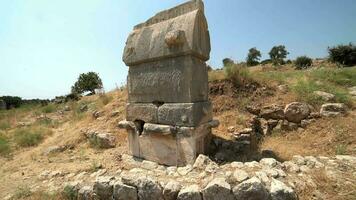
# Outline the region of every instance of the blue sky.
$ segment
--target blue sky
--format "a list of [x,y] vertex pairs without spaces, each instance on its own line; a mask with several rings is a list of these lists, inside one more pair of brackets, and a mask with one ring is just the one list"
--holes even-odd
[[[159,11],[184,2],[184,0],[32,0],[0,0],[0,95],[16,95],[25,98],[50,98],[68,93],[80,73],[91,71],[98,72],[103,81],[106,90],[114,89],[116,84],[121,85],[125,83],[128,69],[122,61],[122,54],[126,39],[134,25],[144,21]],[[209,64],[215,67],[219,67],[223,58],[228,57],[240,61],[245,59],[248,49],[255,46],[262,51],[263,59],[268,57],[268,52],[272,46],[281,44],[285,45],[290,53],[289,58],[294,58],[301,55],[307,55],[314,58],[327,56],[327,47],[343,43],[356,42],[356,1],[350,0],[205,0],[205,8],[211,36],[212,50]]]

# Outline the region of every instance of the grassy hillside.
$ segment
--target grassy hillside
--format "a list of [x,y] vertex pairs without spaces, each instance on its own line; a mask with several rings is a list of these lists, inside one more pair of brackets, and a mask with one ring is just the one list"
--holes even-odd
[[[15,109],[0,112],[0,183],[11,182],[11,184],[1,184],[0,189],[1,198],[9,193],[16,193],[20,199],[31,195],[30,188],[34,183],[39,186],[49,186],[38,177],[45,170],[57,170],[72,173],[91,172],[101,168],[116,170],[124,167],[119,157],[126,152],[126,133],[116,127],[117,123],[125,118],[125,107],[127,95],[125,90],[110,92],[104,95],[96,95],[84,97],[79,101],[62,104],[50,104],[46,106],[28,105]],[[306,128],[288,132],[275,131],[271,136],[266,136],[259,146],[260,150],[271,149],[283,160],[289,159],[294,155],[317,155],[329,156],[339,154],[346,154],[355,155],[356,134],[355,136],[356,125],[355,98],[349,94],[348,88],[356,85],[356,67],[340,68],[319,65],[308,70],[296,71],[291,66],[275,67],[266,65],[247,68],[237,66],[229,72],[219,70],[209,71],[210,98],[214,107],[214,117],[220,120],[221,125],[213,131],[214,135],[228,139],[232,139],[228,129],[231,125],[238,131],[248,126],[248,120],[253,116],[244,109],[248,105],[257,105],[261,106],[275,103],[284,105],[294,101],[303,101],[312,105],[316,112],[325,101],[313,93],[318,90],[335,94],[335,102],[345,103],[349,109],[348,115],[334,118],[321,118]],[[93,146],[82,134],[89,130],[113,133],[117,138],[118,143],[116,148],[104,150]],[[46,154],[47,150],[54,146],[64,147],[60,152]],[[37,193],[35,195],[49,199],[51,194]],[[287,90],[281,90],[281,85],[286,85]],[[92,113],[100,113],[95,118]]]

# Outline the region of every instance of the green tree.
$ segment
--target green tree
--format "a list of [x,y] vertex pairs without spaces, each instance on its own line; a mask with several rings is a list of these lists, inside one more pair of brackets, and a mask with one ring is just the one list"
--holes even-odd
[[222,62],[223,62],[223,65],[224,67],[234,64],[234,61],[232,59],[228,58],[224,58]]
[[348,45],[339,45],[335,47],[329,47],[328,49],[329,55],[329,59],[333,62],[346,66],[352,66],[356,65],[356,46],[351,43]]
[[254,66],[258,64],[261,56],[261,52],[254,47],[254,48],[249,49],[249,52],[247,56],[246,61],[247,66]]
[[273,64],[278,65],[282,65],[284,64],[284,60],[287,56],[289,53],[286,49],[284,45],[278,45],[280,46],[275,46],[270,50],[269,54]]
[[97,73],[93,72],[89,72],[87,73],[83,73],[79,76],[77,81],[72,87],[72,93],[77,94],[81,94],[84,92],[88,91],[92,94],[95,94],[95,89],[100,89],[103,87],[102,82],[102,81]]

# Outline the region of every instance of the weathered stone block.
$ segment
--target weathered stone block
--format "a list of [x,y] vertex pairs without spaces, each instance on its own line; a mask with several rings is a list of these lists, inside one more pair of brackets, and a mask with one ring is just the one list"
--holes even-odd
[[206,101],[208,100],[208,77],[206,64],[199,60],[190,56],[184,56],[171,59],[167,59],[157,62],[145,63],[129,68],[127,84],[128,88],[128,98],[130,103],[186,103]]
[[157,117],[157,106],[156,106],[153,104],[148,104],[132,103],[128,103],[126,106],[126,120],[131,121],[141,120],[145,122],[153,123],[157,123],[158,122]]
[[[212,122],[203,124],[195,128],[193,127],[184,127],[174,128],[173,126],[154,124],[145,124],[145,126],[143,127],[150,126],[151,128],[144,128],[141,134],[133,129],[128,129],[129,150],[131,155],[141,158],[154,161],[160,164],[181,166],[188,164],[193,164],[197,156],[197,155],[205,153],[210,142],[211,138],[211,128],[214,123]],[[159,127],[164,126],[159,132],[156,129],[151,127],[155,125]],[[145,130],[149,129],[149,131]]]
[[144,23],[137,25],[128,37],[122,60],[129,66],[136,65],[142,63],[185,55],[193,55],[205,61],[209,59],[210,49],[210,39],[207,22],[203,12],[203,3],[200,1],[191,1],[176,7],[159,13]]
[[212,120],[212,106],[210,102],[200,102],[198,103],[188,103],[166,104],[163,105],[158,108],[158,123],[163,124],[167,124],[179,126],[197,126],[200,124],[205,123]]

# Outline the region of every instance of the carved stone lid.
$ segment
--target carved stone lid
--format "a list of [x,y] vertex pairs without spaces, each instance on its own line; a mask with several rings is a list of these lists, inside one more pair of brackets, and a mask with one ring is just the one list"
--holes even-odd
[[187,55],[192,55],[204,61],[208,60],[210,52],[210,39],[207,22],[204,13],[204,7],[201,0],[195,0],[183,4],[176,7],[159,13],[144,23],[137,25],[128,37],[124,51],[123,60],[128,66],[132,66],[143,63],[169,58]]

